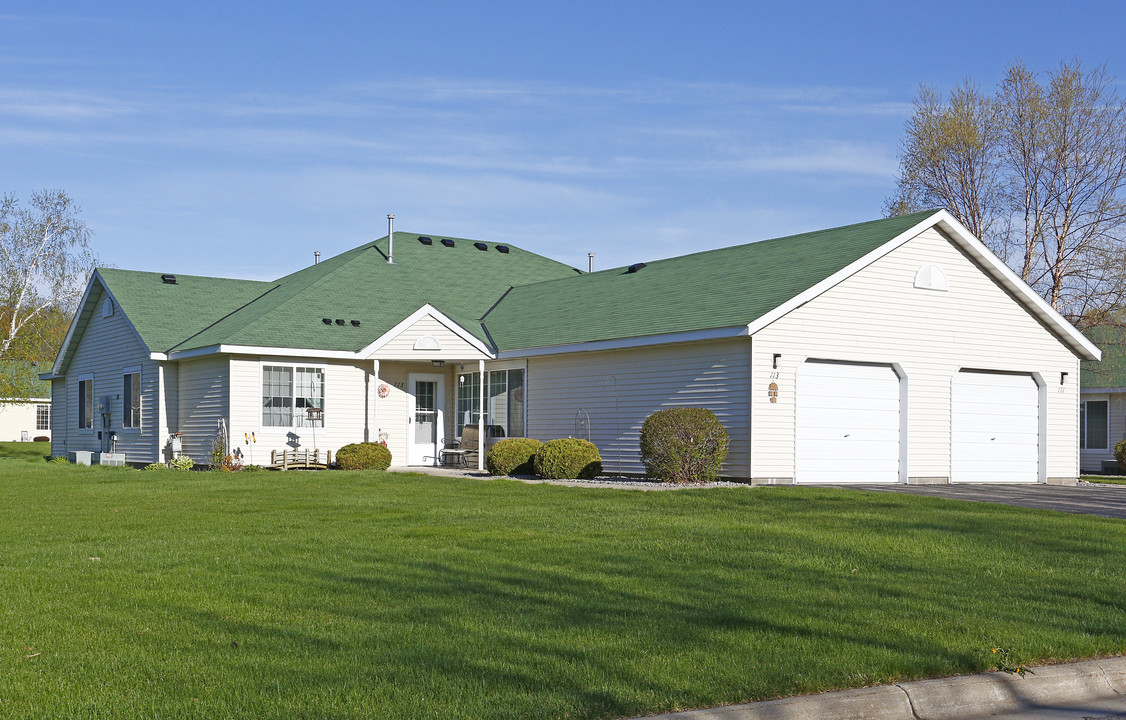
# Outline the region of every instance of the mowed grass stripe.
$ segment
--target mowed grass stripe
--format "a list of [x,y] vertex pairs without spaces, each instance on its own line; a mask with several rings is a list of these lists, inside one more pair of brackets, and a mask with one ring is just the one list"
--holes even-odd
[[0,471],[0,717],[607,718],[986,669],[992,665],[991,646],[1009,646],[1024,663],[1126,652],[1126,526],[1121,521],[930,498],[809,488],[765,488],[648,493],[400,475],[331,472],[231,474],[88,469],[6,460]]

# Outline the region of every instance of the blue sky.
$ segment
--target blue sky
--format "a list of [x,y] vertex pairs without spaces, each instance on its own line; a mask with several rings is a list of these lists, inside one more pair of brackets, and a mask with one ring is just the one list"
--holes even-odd
[[0,5],[0,190],[25,197],[38,188],[63,188],[80,204],[104,263],[129,269],[271,279],[309,264],[316,249],[329,256],[386,234],[386,213],[396,213],[396,230],[508,242],[585,269],[587,251],[603,268],[876,218],[892,191],[903,124],[920,81],[946,90],[966,76],[991,89],[1014,57],[1042,72],[1071,57],[1126,77],[1122,51],[1126,4],[1079,2],[812,3],[692,2],[609,2],[225,3],[17,2]]

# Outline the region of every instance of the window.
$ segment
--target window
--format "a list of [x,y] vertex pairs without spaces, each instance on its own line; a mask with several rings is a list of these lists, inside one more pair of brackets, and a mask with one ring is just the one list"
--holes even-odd
[[123,401],[122,422],[122,428],[141,428],[141,376],[139,368],[125,373],[123,377],[123,390],[122,397]]
[[50,405],[44,404],[40,404],[36,406],[36,430],[50,430]]
[[[491,371],[487,373],[485,422],[493,436],[519,437],[524,436],[524,369],[515,369]],[[480,412],[480,374],[467,372],[458,375],[458,392],[457,435],[466,424],[477,424]]]
[[1089,401],[1082,403],[1080,418],[1080,447],[1084,449],[1108,449],[1108,401],[1102,401]]
[[93,429],[93,376],[81,376],[78,385],[78,427],[81,429]]
[[325,368],[263,365],[262,380],[263,413],[262,422],[263,427],[324,427],[324,398]]

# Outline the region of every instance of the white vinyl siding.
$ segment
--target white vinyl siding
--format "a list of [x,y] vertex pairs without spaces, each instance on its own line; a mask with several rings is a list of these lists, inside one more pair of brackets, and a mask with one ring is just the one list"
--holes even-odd
[[[938,231],[931,228],[754,335],[753,444],[753,477],[762,481],[793,481],[795,461],[795,372],[807,357],[869,363],[895,363],[904,373],[908,386],[907,472],[909,480],[946,481],[950,478],[951,382],[962,368],[1039,373],[1046,383],[1046,478],[1075,479],[1077,471],[1078,359],[1034,317]],[[924,265],[937,265],[948,279],[949,291],[937,292],[913,287],[916,272]],[[770,403],[767,389],[771,381],[779,385],[777,401]],[[771,367],[774,353],[780,354],[777,370]],[[1069,373],[1061,386],[1060,372]]]
[[799,368],[797,392],[797,434],[796,481],[814,483],[892,483],[900,481],[900,381],[890,366],[808,361]]
[[[281,357],[238,356],[230,358],[230,404],[229,427],[232,450],[240,451],[244,463],[264,464],[268,462],[271,450],[283,450],[297,443],[301,448],[335,452],[343,445],[365,441],[365,428],[370,441],[378,440],[366,417],[373,414],[369,399],[375,395],[374,388],[369,389],[371,364],[348,361],[325,361],[312,364],[307,360]],[[309,423],[303,418],[298,426],[271,427],[263,425],[263,367],[312,368],[323,374],[323,421],[316,427],[305,427]],[[305,414],[304,395],[297,413]],[[252,433],[256,443],[246,441]]]
[[644,420],[654,411],[674,407],[703,407],[713,410],[730,435],[730,449],[721,474],[728,477],[746,477],[749,460],[750,343],[746,339],[530,358],[526,377],[527,415],[527,436],[543,440],[584,436],[578,417],[588,417],[590,440],[599,447],[605,473],[645,473],[639,455],[639,433]]
[[[101,445],[96,433],[107,430],[117,432],[117,452],[124,452],[129,463],[149,463],[157,461],[164,439],[155,431],[160,420],[157,416],[158,375],[156,362],[149,359],[148,349],[142,344],[123,313],[116,312],[105,318],[99,310],[106,296],[100,285],[95,283],[88,298],[88,306],[92,308],[82,334],[71,339],[77,345],[69,364],[65,369],[65,381],[53,383],[53,403],[56,415],[56,427],[66,427],[66,433],[52,444],[52,454],[63,457],[70,451],[100,451]],[[123,368],[137,368],[141,374],[140,393],[142,407],[141,428],[138,432],[121,433],[123,418]],[[78,428],[79,414],[78,379],[88,374],[94,376],[92,391],[94,407],[93,427],[88,430]],[[109,406],[109,427],[104,429],[96,408],[99,398],[109,396],[112,400]]]
[[24,402],[0,401],[0,442],[12,442],[22,440],[23,433],[27,433],[29,439],[39,436],[50,436],[52,432],[39,427],[40,409],[45,407],[50,411],[50,406],[32,402]]
[[199,464],[209,464],[212,444],[219,429],[219,420],[229,418],[230,404],[229,382],[231,373],[229,356],[216,356],[183,361],[179,362],[177,383],[179,416],[178,429],[183,435],[183,452]]
[[1032,482],[1038,479],[1039,431],[1039,389],[1032,377],[1022,375],[961,371],[953,379],[952,402],[952,482]]
[[[483,357],[481,352],[432,316],[426,315],[404,330],[374,353],[382,360],[427,361],[434,359],[458,359]],[[423,338],[433,338],[439,344],[439,349],[415,349],[416,343]]]

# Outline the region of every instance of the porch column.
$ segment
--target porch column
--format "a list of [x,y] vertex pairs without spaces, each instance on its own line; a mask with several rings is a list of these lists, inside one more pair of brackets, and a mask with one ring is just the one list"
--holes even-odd
[[[380,363],[378,359],[372,359],[372,372],[370,380],[365,387],[366,396],[366,402],[371,408],[365,423],[365,442],[377,442],[379,429],[378,416],[378,402],[379,371]],[[371,432],[371,428],[374,428],[374,432]],[[370,422],[370,427],[366,426]]]
[[486,396],[485,360],[481,359],[479,363],[480,389],[480,409],[478,423],[478,470],[483,471],[485,467],[484,462],[485,462],[486,440],[485,432]]

